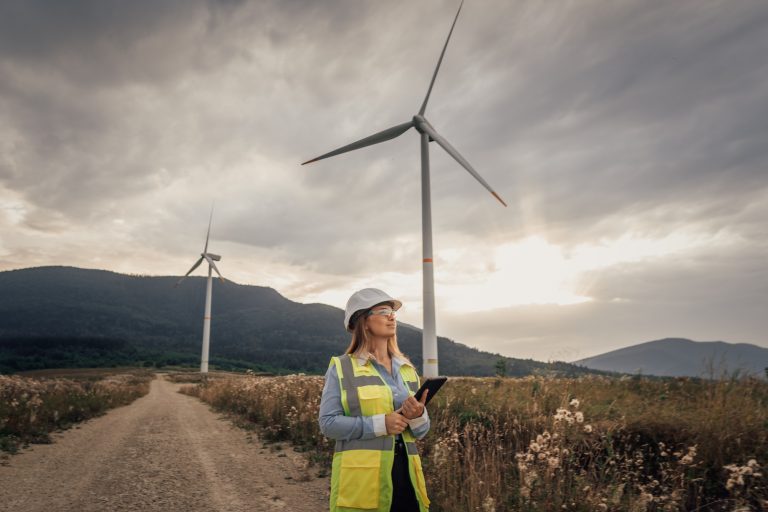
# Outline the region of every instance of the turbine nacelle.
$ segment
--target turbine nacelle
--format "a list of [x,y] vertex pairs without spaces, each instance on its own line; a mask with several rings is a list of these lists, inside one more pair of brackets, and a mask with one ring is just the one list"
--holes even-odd
[[211,259],[212,260],[216,261],[220,261],[222,256],[211,253],[204,253],[200,255],[202,256],[200,257],[206,258],[206,257]]

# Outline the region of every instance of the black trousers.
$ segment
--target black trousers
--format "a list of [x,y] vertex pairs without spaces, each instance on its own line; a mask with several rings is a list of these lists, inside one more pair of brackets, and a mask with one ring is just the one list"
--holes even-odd
[[418,503],[409,473],[407,452],[401,436],[396,436],[394,462],[392,471],[393,493],[393,498],[390,510],[392,512],[419,512],[419,508]]

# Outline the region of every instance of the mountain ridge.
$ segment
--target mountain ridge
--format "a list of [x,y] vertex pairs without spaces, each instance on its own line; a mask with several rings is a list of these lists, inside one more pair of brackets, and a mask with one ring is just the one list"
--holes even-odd
[[[127,275],[111,271],[62,266],[45,266],[0,272],[0,338],[0,372],[42,368],[54,363],[71,365],[81,361],[115,363],[104,359],[113,349],[119,352],[121,364],[132,358],[138,363],[150,365],[184,364],[194,366],[199,363],[206,278],[192,276],[175,289],[178,276]],[[304,304],[291,301],[272,288],[214,280],[212,306],[211,365],[223,368],[249,368],[277,373],[293,372],[324,373],[331,356],[343,353],[349,343],[348,334],[341,328],[343,313],[342,309],[319,303]],[[496,374],[498,361],[503,361],[507,376],[520,376],[532,374],[577,375],[595,372],[565,363],[544,363],[526,359],[514,359],[482,351],[438,336],[441,373],[447,375],[468,375],[487,376]],[[417,367],[421,368],[421,329],[405,324],[398,324],[398,343]]]
[[685,338],[663,338],[618,349],[572,362],[574,364],[604,371],[662,376],[717,377],[730,373],[737,372],[756,374],[762,376],[768,367],[768,348],[746,343],[730,343],[722,341],[695,341]]

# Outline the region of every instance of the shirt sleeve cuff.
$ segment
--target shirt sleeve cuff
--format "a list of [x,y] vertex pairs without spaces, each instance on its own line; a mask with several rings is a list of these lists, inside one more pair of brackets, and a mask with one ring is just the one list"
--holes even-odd
[[379,414],[372,416],[374,433],[377,437],[382,436],[387,434],[385,419],[385,414]]
[[424,411],[421,416],[413,419],[406,419],[411,429],[412,430],[417,429],[425,424],[429,421],[429,418],[426,411],[426,408],[424,408]]

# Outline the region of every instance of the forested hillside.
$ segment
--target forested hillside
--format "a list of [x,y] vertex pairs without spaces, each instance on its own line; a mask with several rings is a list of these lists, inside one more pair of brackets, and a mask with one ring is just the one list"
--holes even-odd
[[[106,271],[63,267],[40,267],[0,273],[0,371],[7,372],[49,367],[100,366],[135,364],[154,366],[177,364],[197,366],[200,358],[205,279],[191,276],[178,287],[173,287],[179,277],[128,276]],[[342,328],[343,310],[323,304],[300,304],[287,299],[271,288],[216,281],[213,286],[211,364],[222,369],[250,369],[279,373],[293,372],[324,373],[331,356],[343,352],[350,340]],[[551,364],[500,357],[439,337],[440,373],[448,375],[494,375],[501,365],[508,376],[536,373],[578,374],[589,370],[564,363]],[[399,346],[421,368],[421,330],[402,324],[398,328]]]

